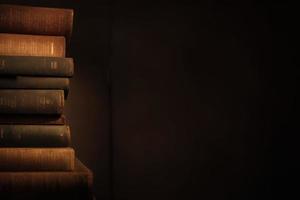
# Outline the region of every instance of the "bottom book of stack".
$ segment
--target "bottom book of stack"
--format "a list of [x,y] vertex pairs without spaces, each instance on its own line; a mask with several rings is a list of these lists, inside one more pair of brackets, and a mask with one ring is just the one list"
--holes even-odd
[[91,171],[87,168],[76,158],[74,169],[73,171],[39,171],[35,172],[31,171],[26,172],[22,171],[7,172],[0,172],[0,199],[7,200],[25,200],[23,199],[34,200],[41,199],[52,200],[62,199],[69,200],[89,200],[93,199],[92,194],[92,188],[93,176]]
[[13,114],[9,115],[0,115],[0,200],[92,200],[93,173],[87,168],[76,158],[74,149],[71,146],[71,130],[67,123],[64,115],[18,115]]

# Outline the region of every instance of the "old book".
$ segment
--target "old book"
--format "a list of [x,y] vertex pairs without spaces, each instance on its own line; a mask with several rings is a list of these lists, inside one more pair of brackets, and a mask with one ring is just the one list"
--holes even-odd
[[0,148],[0,171],[69,171],[74,170],[74,164],[75,154],[73,149],[68,147],[69,148],[8,148],[2,147],[4,148]]
[[2,89],[0,91],[0,114],[62,114],[64,105],[64,90],[26,90],[20,89],[16,90]]
[[66,125],[0,125],[0,147],[66,147],[70,146],[71,140],[70,128]]
[[75,170],[68,172],[0,172],[0,199],[18,200],[22,200],[26,199],[35,200],[47,199],[48,200],[59,199],[82,200],[92,200],[92,192],[93,176],[92,172],[76,159],[75,166]]
[[0,33],[0,55],[15,56],[33,56],[56,57],[65,57],[65,38],[61,36],[48,36],[30,35],[12,34]]
[[0,114],[0,124],[12,124],[31,125],[64,125],[68,123],[64,114],[60,115],[53,115],[33,114],[22,115],[16,114]]
[[33,34],[42,35],[53,35],[70,37],[72,32],[73,18],[73,10],[71,9],[52,8],[38,7],[27,6],[11,5],[0,5],[0,32],[11,33]]
[[43,89],[60,90],[64,90],[65,94],[65,98],[67,97],[69,90],[69,80],[68,78],[54,77],[40,77],[20,76],[0,76],[0,89]]
[[12,75],[39,76],[43,76],[66,77],[72,77],[74,73],[74,63],[72,58],[52,57],[48,57],[26,56],[0,56],[0,75]]

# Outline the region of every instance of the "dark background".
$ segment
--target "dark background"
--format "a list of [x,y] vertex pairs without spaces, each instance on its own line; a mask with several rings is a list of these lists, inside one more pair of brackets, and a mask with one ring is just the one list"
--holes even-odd
[[196,3],[183,3],[167,2],[118,0],[96,1],[61,1],[57,0],[41,1],[0,1],[4,2],[54,7],[75,8],[74,30],[68,54],[76,60],[76,69],[66,110],[72,128],[73,144],[79,158],[93,170],[95,178],[95,192],[97,199],[135,200],[192,199],[215,200],[243,200],[283,198],[288,199],[297,194],[297,184],[292,184],[294,173],[298,168],[299,100],[298,84],[299,80],[299,71],[296,44],[298,20],[296,6],[288,3],[276,3],[269,1],[210,1],[206,0]]

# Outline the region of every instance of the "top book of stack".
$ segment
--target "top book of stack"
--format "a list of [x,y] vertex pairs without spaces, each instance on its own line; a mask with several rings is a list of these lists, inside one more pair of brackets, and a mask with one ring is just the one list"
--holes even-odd
[[9,5],[2,4],[0,7],[0,33],[10,33],[38,35],[64,36],[69,41],[72,33],[73,19],[73,10],[71,9],[52,8],[34,7],[25,6]]

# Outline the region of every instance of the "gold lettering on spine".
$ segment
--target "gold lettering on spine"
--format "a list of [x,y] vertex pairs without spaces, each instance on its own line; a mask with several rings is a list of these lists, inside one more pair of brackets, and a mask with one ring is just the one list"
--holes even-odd
[[45,96],[41,96],[40,98],[39,96],[38,103],[39,101],[39,105],[41,108],[45,108],[46,102],[46,97]]
[[7,98],[2,96],[1,98],[0,96],[0,106],[2,106],[12,108],[16,108],[17,106],[16,96],[14,96],[11,98]]
[[52,70],[56,70],[58,68],[58,64],[57,61],[51,61],[50,66],[50,67]]
[[51,42],[51,55],[54,55],[54,44],[55,43]]
[[50,99],[46,99],[45,102],[46,105],[50,105],[51,103]]

